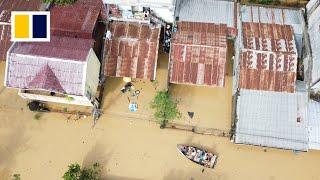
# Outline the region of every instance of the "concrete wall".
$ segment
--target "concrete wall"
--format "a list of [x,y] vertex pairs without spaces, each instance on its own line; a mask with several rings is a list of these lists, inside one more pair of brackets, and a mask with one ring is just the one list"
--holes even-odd
[[320,82],[320,47],[319,43],[320,39],[320,19],[319,21],[320,15],[320,6],[318,6],[312,13],[308,18],[308,29],[311,46],[312,56],[312,84],[314,87],[311,88],[316,89],[316,91],[320,91],[319,86],[320,85],[314,86],[315,85]]
[[52,96],[50,96],[38,94],[34,94],[23,91],[25,90],[20,90],[18,94],[20,96],[25,99],[37,100],[41,101],[50,102],[60,103],[67,104],[79,105],[88,106],[92,106],[91,102],[90,101],[87,97],[81,96],[74,96],[70,95],[67,97],[72,97],[72,100],[69,99],[71,98]]
[[87,61],[86,69],[85,86],[85,91],[84,93],[85,95],[88,99],[95,98],[95,97],[99,83],[100,65],[101,67],[101,65],[96,55],[93,50],[94,49],[90,49],[89,56],[88,54]]

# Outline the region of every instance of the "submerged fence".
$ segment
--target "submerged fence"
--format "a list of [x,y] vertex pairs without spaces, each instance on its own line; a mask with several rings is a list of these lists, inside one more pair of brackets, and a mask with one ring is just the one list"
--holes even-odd
[[231,130],[227,131],[228,130],[224,130],[212,128],[204,128],[195,126],[179,124],[175,123],[167,123],[165,127],[166,128],[174,129],[179,130],[189,131],[193,132],[197,134],[207,135],[211,135],[221,137],[231,137],[232,134]]

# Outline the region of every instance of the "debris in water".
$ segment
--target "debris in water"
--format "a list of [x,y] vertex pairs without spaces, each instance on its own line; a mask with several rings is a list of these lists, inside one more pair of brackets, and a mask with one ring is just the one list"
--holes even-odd
[[192,119],[194,116],[194,112],[188,112],[189,117]]

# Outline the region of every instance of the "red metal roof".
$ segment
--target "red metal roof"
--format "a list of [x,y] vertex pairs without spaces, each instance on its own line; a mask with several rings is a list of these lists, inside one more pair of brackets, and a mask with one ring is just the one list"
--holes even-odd
[[223,87],[226,68],[227,40],[226,38],[227,34],[227,25],[225,24],[202,23],[192,22],[177,22],[178,29],[177,33],[173,33],[170,63],[170,82],[180,84],[191,84],[213,86]]
[[67,36],[81,38],[92,38],[92,36],[96,23],[99,18],[106,19],[106,13],[105,8],[101,0],[77,0],[75,4],[70,5],[58,6],[56,5],[50,9],[51,17],[51,34],[58,36]]
[[42,2],[42,0],[1,0],[0,3],[0,22],[10,22],[11,15],[11,11],[30,11],[37,10],[39,9]]
[[33,79],[28,85],[30,89],[43,89],[51,91],[65,93],[65,92],[58,79],[48,64],[47,64],[42,67],[42,68],[36,75]]
[[93,40],[89,39],[80,39],[76,38],[64,37],[51,36],[51,38],[50,42],[34,42],[30,43],[26,42],[16,43],[16,46],[13,47],[11,52],[10,53],[27,55],[32,56],[38,56],[54,58],[59,59],[63,59],[77,61],[86,61],[86,59],[90,49],[91,48],[93,47]]
[[294,92],[295,90],[296,74],[295,70],[297,65],[296,56],[290,55],[267,53],[263,53],[252,51],[243,51],[241,61],[240,84],[240,88],[249,89],[260,90],[282,92]]
[[127,77],[147,79],[155,80],[155,76],[158,54],[158,46],[159,42],[160,28],[151,27],[151,25],[146,24],[132,23],[118,22],[114,22],[110,24],[110,30],[112,34],[112,40],[107,40],[105,45],[106,49],[105,56],[105,76]]
[[84,95],[84,87],[85,87],[83,78],[86,72],[85,69],[87,57],[89,53],[89,50],[93,44],[93,40],[87,39],[81,39],[65,37],[59,37],[51,36],[51,42],[43,43],[45,42],[37,43],[14,43],[8,55],[6,81],[5,79],[6,86],[21,89],[38,89],[74,95]]
[[11,29],[10,25],[0,25],[0,61],[5,60],[6,60],[6,56],[7,50],[10,48],[11,44],[11,40],[10,42],[11,36]]
[[3,23],[3,25],[0,25],[0,61],[2,61],[6,59],[6,53],[9,48],[11,45],[11,40],[10,42],[11,36],[11,27],[9,23],[10,23],[11,15],[11,11],[21,11],[38,10],[40,7],[42,0],[0,0],[0,23]]
[[292,27],[287,25],[266,24],[260,23],[242,23],[243,31],[243,44],[244,48],[241,55],[240,76],[240,88],[248,89],[283,92],[294,92],[295,88],[297,63],[297,51],[294,39],[294,36]]
[[293,32],[293,28],[288,25],[269,24],[261,23],[251,23],[245,22],[242,24],[243,34],[243,44],[245,49],[259,50],[263,51],[267,51],[287,53],[295,54],[297,51],[294,39]]

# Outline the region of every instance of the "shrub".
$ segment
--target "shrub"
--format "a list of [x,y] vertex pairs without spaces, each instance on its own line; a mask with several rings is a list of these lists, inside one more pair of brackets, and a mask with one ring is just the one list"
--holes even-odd
[[91,167],[81,169],[80,165],[78,163],[74,163],[74,164],[69,165],[69,168],[67,172],[63,175],[63,179],[66,180],[99,180],[100,178],[100,167],[98,163],[93,164]]
[[72,100],[73,102],[74,98],[70,96],[68,96],[64,97],[68,100],[67,101],[71,102]]
[[44,3],[53,3],[54,1],[54,3],[59,5],[72,4],[76,2],[76,0],[43,0]]
[[12,180],[21,180],[20,174],[13,174]]

